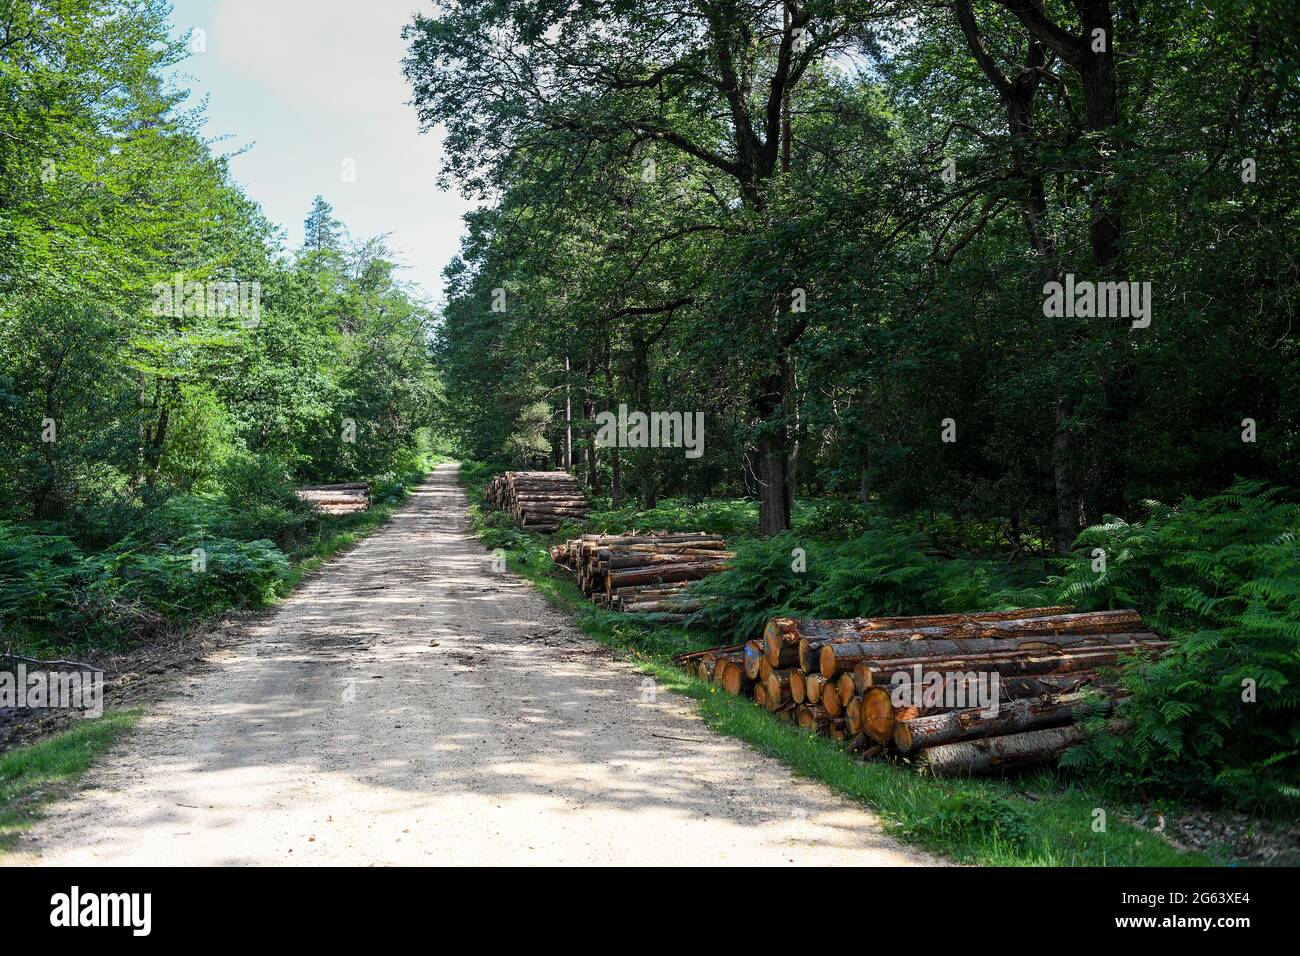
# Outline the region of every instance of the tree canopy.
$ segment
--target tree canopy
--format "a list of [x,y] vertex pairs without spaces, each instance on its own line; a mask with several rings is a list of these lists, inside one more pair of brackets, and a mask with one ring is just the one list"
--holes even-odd
[[[904,511],[918,508],[984,517],[1064,552],[1084,525],[1133,510],[1145,499],[1217,491],[1238,474],[1285,481],[1297,467],[1295,343],[1297,34],[1294,10],[1283,2],[1123,3],[1102,0],[899,2],[524,2],[461,0],[412,19],[406,70],[423,123],[448,132],[443,182],[485,200],[453,265],[438,351],[466,448],[481,457],[576,459],[592,485],[651,503],[663,492],[745,491],[760,499],[765,533],[787,528],[794,494],[856,494]],[[700,461],[596,445],[595,415],[617,407],[704,410],[708,449]],[[1051,287],[1099,304],[1054,311]]]

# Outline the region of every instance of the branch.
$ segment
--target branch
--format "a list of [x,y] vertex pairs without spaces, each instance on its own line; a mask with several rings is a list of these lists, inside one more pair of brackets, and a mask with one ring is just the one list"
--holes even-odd
[[1040,0],[997,0],[1000,4],[1014,15],[1028,28],[1030,32],[1073,68],[1080,69],[1086,61],[1086,38],[1076,35],[1061,27],[1049,19],[1044,12]]
[[1007,98],[1012,94],[1012,85],[1010,80],[999,68],[987,46],[976,22],[970,0],[954,0],[953,9],[968,46],[978,65],[993,84],[1000,96]]

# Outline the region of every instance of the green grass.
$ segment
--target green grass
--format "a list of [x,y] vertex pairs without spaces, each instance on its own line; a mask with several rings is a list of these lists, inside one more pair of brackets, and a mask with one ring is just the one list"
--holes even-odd
[[[1179,866],[1212,865],[1216,862],[1203,854],[1179,852],[1158,836],[1121,822],[1121,816],[1137,814],[1123,800],[1053,769],[1009,779],[943,780],[920,776],[904,764],[856,761],[833,740],[809,734],[778,719],[746,698],[735,697],[684,672],[669,660],[675,652],[722,643],[707,633],[666,628],[651,629],[629,617],[604,611],[588,603],[569,576],[557,571],[547,552],[548,543],[564,534],[542,537],[500,527],[501,521],[480,507],[483,483],[492,472],[481,465],[462,468],[474,527],[489,546],[503,548],[509,568],[527,578],[550,602],[572,613],[579,628],[592,639],[623,653],[641,670],[666,688],[698,701],[703,719],[717,731],[737,737],[786,764],[799,775],[820,781],[878,813],[891,834],[960,863],[987,865],[1096,866]],[[1098,807],[1107,815],[1104,832],[1093,831]],[[654,522],[638,521],[638,527],[659,527]]]
[[23,833],[41,818],[41,806],[70,792],[93,761],[115,741],[134,725],[141,715],[139,709],[123,709],[98,718],[79,721],[70,728],[32,744],[12,750],[0,757],[0,853],[11,851]]

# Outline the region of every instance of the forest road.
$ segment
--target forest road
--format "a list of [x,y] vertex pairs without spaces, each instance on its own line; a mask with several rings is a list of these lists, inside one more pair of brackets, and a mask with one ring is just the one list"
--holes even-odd
[[309,578],[282,606],[255,626],[249,640],[215,658],[214,666],[158,705],[87,773],[84,788],[56,803],[4,862],[67,865],[380,864],[691,864],[938,865],[941,861],[888,838],[873,815],[734,739],[717,735],[695,714],[693,702],[663,690],[580,632],[521,577],[492,571],[491,556],[468,530],[465,495],[451,463],[430,474],[389,523]]

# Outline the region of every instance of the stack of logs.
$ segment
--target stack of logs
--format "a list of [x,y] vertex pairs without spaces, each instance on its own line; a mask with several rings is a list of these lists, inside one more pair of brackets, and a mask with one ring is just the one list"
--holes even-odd
[[589,511],[588,501],[576,479],[565,471],[508,472],[494,478],[485,488],[485,500],[511,514],[518,525],[530,531],[549,532],[556,531],[565,520],[581,521]]
[[[1110,717],[1110,730],[1123,733],[1128,724],[1112,715],[1123,694],[1113,683],[1114,667],[1123,656],[1156,656],[1170,644],[1144,629],[1140,615],[1132,610],[1074,613],[1071,607],[1060,606],[1005,612],[832,620],[773,618],[759,641],[680,655],[676,659],[689,670],[734,694],[752,695],[756,703],[805,728],[839,739],[864,756],[904,755],[928,772],[941,776],[983,774],[1052,760],[1085,737],[1074,721],[1088,702]],[[986,693],[997,685],[996,708]]]
[[587,534],[551,549],[552,560],[572,571],[581,590],[597,604],[616,611],[649,615],[649,620],[668,623],[684,621],[703,607],[707,598],[689,592],[690,583],[729,568],[734,553],[726,550],[725,541],[720,535],[701,533],[633,532],[619,535]]
[[370,503],[370,493],[368,484],[363,482],[308,486],[294,490],[296,495],[301,499],[312,503],[316,511],[326,514],[345,514],[368,510]]

